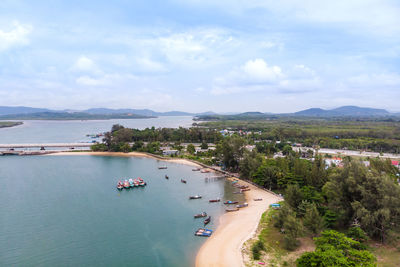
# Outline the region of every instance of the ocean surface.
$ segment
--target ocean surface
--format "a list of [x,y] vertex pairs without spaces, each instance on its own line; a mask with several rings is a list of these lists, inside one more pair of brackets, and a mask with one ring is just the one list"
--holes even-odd
[[[193,167],[170,162],[161,162],[153,159],[95,156],[1,156],[0,161],[0,266],[181,266],[193,266],[196,253],[206,238],[194,237],[194,231],[203,225],[203,219],[194,219],[192,215],[205,211],[213,218],[207,228],[216,229],[219,216],[224,213],[224,205],[220,203],[209,203],[207,199],[216,198],[229,199],[242,198],[242,195],[232,194],[233,188],[228,181],[215,179],[211,181],[204,178],[215,175],[191,171]],[[146,187],[120,191],[116,190],[116,183],[122,176],[135,178],[140,176],[148,183]],[[199,200],[189,200],[188,196],[198,194],[204,197]],[[169,167],[165,170],[158,170],[160,165]],[[180,183],[181,178],[187,179],[187,184]],[[165,174],[169,175],[169,180],[164,178]]]
[[171,128],[186,127],[190,127],[193,122],[191,116],[164,116],[160,117],[147,119],[123,119],[101,120],[69,120],[65,121],[35,120],[26,120],[22,125],[8,128],[0,128],[0,144],[31,143],[63,143],[86,142],[93,140],[85,135],[90,134],[96,134],[112,130],[111,129],[112,125],[116,124],[120,124],[125,127],[141,129],[153,127],[167,127]]

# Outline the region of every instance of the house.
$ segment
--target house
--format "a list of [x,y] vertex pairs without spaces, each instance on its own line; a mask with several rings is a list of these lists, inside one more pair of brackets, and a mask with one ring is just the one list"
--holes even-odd
[[326,158],[324,159],[325,163],[328,167],[333,165],[340,166],[342,165],[342,158],[337,157],[334,157],[330,158]]
[[393,166],[394,166],[400,169],[400,161],[398,161],[392,160],[391,162]]
[[166,150],[164,150],[162,151],[164,156],[178,155],[179,153],[179,151],[178,150],[168,149]]

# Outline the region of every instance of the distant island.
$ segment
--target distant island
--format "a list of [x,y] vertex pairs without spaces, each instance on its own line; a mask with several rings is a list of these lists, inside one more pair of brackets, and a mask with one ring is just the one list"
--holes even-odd
[[119,119],[140,119],[155,118],[155,116],[149,116],[133,114],[128,113],[116,114],[92,114],[84,112],[39,112],[35,113],[15,114],[1,115],[0,120],[60,120],[96,120]]
[[12,127],[15,126],[21,125],[24,123],[22,122],[14,122],[4,121],[0,121],[0,128]]

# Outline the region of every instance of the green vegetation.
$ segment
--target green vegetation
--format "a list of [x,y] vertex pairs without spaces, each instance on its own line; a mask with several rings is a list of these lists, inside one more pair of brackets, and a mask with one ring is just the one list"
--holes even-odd
[[0,128],[10,127],[17,126],[23,124],[23,122],[12,122],[4,121],[0,121]]
[[[186,129],[149,128],[142,130],[125,128],[120,125],[114,125],[111,131],[105,134],[104,144],[95,144],[91,149],[99,151],[141,151],[161,154],[160,147],[165,144],[181,152],[180,156],[219,166],[228,171],[239,172],[242,178],[279,193],[283,193],[285,200],[280,209],[272,212],[267,221],[262,220],[262,230],[257,241],[251,247],[252,259],[260,259],[264,252],[274,254],[283,259],[302,244],[302,239],[315,237],[317,247],[314,252],[307,253],[298,260],[298,266],[331,266],[337,264],[345,266],[375,266],[376,260],[366,244],[369,239],[385,244],[397,244],[400,231],[400,187],[397,182],[400,171],[392,165],[390,160],[370,159],[370,166],[366,167],[359,159],[345,158],[342,168],[333,166],[328,168],[320,155],[311,155],[312,159],[302,158],[285,142],[258,142],[248,150],[246,146],[254,142],[247,134],[244,138],[236,134],[225,137],[215,130],[197,127]],[[197,153],[194,145],[189,143],[184,151],[183,142],[196,143],[206,150],[207,143],[213,143],[214,149]],[[279,247],[273,249],[268,239],[272,234]],[[269,157],[280,150],[283,155],[274,159]],[[283,260],[295,264],[295,258]]]
[[215,121],[201,122],[197,124],[212,129],[220,130],[227,129],[234,131],[248,131],[252,133],[246,136],[248,140],[275,140],[297,142],[309,147],[316,146],[324,148],[341,149],[345,148],[353,150],[367,150],[379,152],[385,152],[400,153],[400,118],[373,119],[369,118],[357,119],[343,118],[339,119],[291,118],[285,118],[269,117],[264,119],[248,117],[244,117],[240,118],[233,116],[231,121],[228,116],[219,118]]

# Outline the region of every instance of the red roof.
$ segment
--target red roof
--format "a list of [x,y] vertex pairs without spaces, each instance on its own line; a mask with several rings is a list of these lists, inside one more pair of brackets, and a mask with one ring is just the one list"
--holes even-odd
[[399,165],[399,161],[392,161],[392,165],[398,166]]

